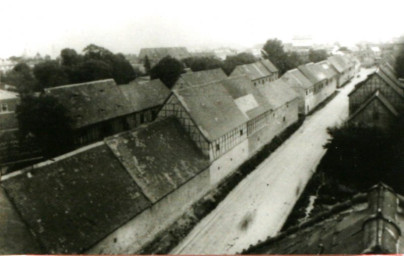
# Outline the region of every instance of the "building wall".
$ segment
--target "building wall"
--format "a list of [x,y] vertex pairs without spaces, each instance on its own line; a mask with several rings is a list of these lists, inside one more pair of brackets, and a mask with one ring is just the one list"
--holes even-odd
[[201,133],[194,122],[189,115],[185,110],[175,95],[171,95],[167,102],[162,108],[158,114],[158,117],[176,116],[180,122],[191,138],[201,150],[203,154],[211,157],[210,146],[207,140]]
[[288,127],[292,124],[298,121],[298,111],[299,99],[296,98],[292,101],[270,112],[270,113],[266,118],[265,126],[258,131],[253,134],[249,135],[248,140],[249,155],[251,156],[258,152],[262,147],[271,142],[271,140],[282,132]]
[[381,79],[378,75],[374,74],[363,84],[355,91],[349,96],[349,113],[352,114],[357,110],[359,106],[365,102],[376,90],[380,90],[380,91],[389,101],[396,109],[400,111],[404,110],[404,99],[399,95],[385,82]]
[[213,160],[217,159],[222,156],[228,152],[233,148],[243,141],[247,139],[247,124],[244,124],[234,129],[233,129],[226,134],[222,136],[218,139],[209,144],[209,151],[210,159]]
[[189,207],[207,193],[212,187],[210,184],[210,169],[206,169],[189,181],[174,191],[152,205],[152,207],[147,209],[116,230],[85,252],[87,254],[134,254],[137,252],[149,242],[151,242],[158,234],[166,229],[177,220],[180,216],[184,214]]
[[248,145],[248,140],[244,138],[244,140],[212,162],[210,168],[210,182],[211,186],[215,186],[227,176],[231,174],[242,164],[247,160],[249,156]]
[[12,99],[6,99],[0,100],[0,113],[4,113],[15,112],[17,104],[19,103],[19,98],[14,98]]
[[386,130],[396,121],[396,117],[378,100],[374,99],[368,106],[355,116],[349,121],[351,124],[368,126],[369,127],[376,127],[381,129]]

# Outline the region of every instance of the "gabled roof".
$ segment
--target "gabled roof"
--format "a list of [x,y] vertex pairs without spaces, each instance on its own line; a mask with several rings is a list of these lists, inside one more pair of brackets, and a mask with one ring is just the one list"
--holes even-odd
[[48,253],[78,253],[88,249],[97,242],[132,218],[151,204],[118,160],[104,143],[97,143],[92,145],[62,156],[55,159],[36,165],[32,170],[28,169],[6,179],[2,179],[2,184],[24,221],[40,242]]
[[298,69],[293,69],[288,71],[281,77],[284,79],[288,80],[288,83],[294,86],[298,85],[300,87],[304,89],[308,89],[312,87],[313,87],[314,84]]
[[161,47],[157,48],[144,48],[140,49],[139,58],[144,59],[147,55],[149,59],[161,59],[167,56],[171,56],[171,57],[179,59],[179,60],[184,58],[191,57],[191,55],[188,51],[186,47]]
[[358,89],[365,85],[366,85],[366,83],[371,77],[376,75],[380,77],[383,81],[395,91],[399,96],[404,98],[404,92],[392,81],[382,72],[378,69],[373,73],[367,76],[366,80],[365,80],[355,86],[355,87],[348,96],[350,96],[355,93]]
[[162,105],[166,99],[167,99],[171,92],[159,79],[155,79],[148,82],[140,84],[135,82],[132,82],[128,84],[118,86],[122,93],[129,102],[132,108],[131,112],[136,112],[144,110],[150,108]]
[[135,130],[123,133],[107,138],[105,142],[126,169],[149,200],[154,203],[173,191],[205,169],[209,167],[209,159],[200,151],[179,122],[175,117],[170,117],[148,125],[142,126]]
[[319,67],[326,76],[328,80],[329,79],[333,78],[338,75],[338,73],[336,69],[326,60],[318,62],[315,65]]
[[404,85],[399,82],[395,73],[392,72],[387,65],[380,65],[379,68],[380,71],[383,72],[386,77],[391,80],[391,82],[395,83],[397,87],[398,87],[402,88]]
[[229,94],[230,94],[235,101],[240,110],[246,113],[250,120],[274,108],[274,107],[261,93],[252,83],[252,81],[245,76],[236,76],[220,81],[220,84],[224,86]]
[[313,63],[306,63],[308,64],[300,65],[298,68],[311,82],[315,84],[327,79],[326,74],[323,73],[322,69]]
[[[190,72],[182,74],[181,75],[178,81],[181,81],[181,80],[187,84],[183,86],[193,86],[205,84],[219,81],[227,78],[227,76],[220,67],[216,69],[208,70],[194,72]],[[178,83],[179,82],[177,82],[173,89],[179,88]]]
[[[15,251],[4,251],[8,254],[14,252],[19,254],[28,252],[37,253],[36,248],[29,238],[23,236],[26,232],[16,216],[15,209],[43,249],[42,253],[82,253],[133,218],[156,202],[175,190],[201,172],[209,167],[209,160],[199,149],[175,117],[169,117],[114,136],[50,160],[1,177],[1,184],[13,205],[8,212],[0,211],[0,216],[3,214],[16,222],[5,226],[13,227],[13,231],[8,231],[9,237],[1,232],[5,229],[0,229],[0,245],[4,243],[11,249],[15,247]],[[4,204],[0,190],[0,208],[9,207],[6,200]],[[12,244],[16,241],[14,234],[19,236],[20,244],[16,246]]]
[[278,107],[282,106],[298,97],[297,93],[293,90],[291,88],[289,84],[282,79],[278,79],[274,81],[273,81],[268,84],[259,85],[258,87],[260,91],[268,100],[274,107],[274,109],[278,108]]
[[336,68],[339,73],[345,72],[349,67],[349,65],[345,59],[340,55],[334,55],[327,58],[327,59],[330,63],[332,65]]
[[355,196],[349,201],[332,206],[328,211],[314,217],[303,223],[289,229],[272,238],[253,246],[242,252],[244,254],[359,254],[402,253],[404,250],[403,244],[404,238],[401,233],[404,228],[404,222],[401,216],[403,201],[402,196],[396,194],[389,188],[383,185],[379,185],[371,189],[368,194],[359,194]]
[[121,92],[113,79],[107,79],[90,82],[60,86],[45,89],[46,93],[57,98],[62,105],[67,109],[75,122],[73,127],[78,128],[104,121],[110,119],[128,114],[132,112],[132,108],[129,102]]
[[359,114],[364,110],[365,110],[367,106],[369,106],[370,103],[375,100],[379,100],[385,107],[390,113],[397,117],[399,114],[398,112],[390,102],[384,97],[382,93],[378,90],[370,96],[364,103],[360,105],[356,111],[349,117],[348,121],[352,120],[355,117]]
[[269,71],[273,73],[278,72],[279,72],[279,71],[275,65],[268,59],[262,59],[264,60],[260,60],[260,61]]
[[250,80],[254,80],[270,76],[274,73],[278,71],[274,65],[268,60],[264,61],[258,61],[250,64],[238,65],[231,74],[230,76],[248,75],[246,76],[248,76]]
[[248,121],[248,117],[240,110],[227,90],[218,82],[208,84],[189,88],[185,88],[177,90],[173,90],[173,92],[198,127],[198,128],[208,141],[213,141],[230,131],[240,126]]

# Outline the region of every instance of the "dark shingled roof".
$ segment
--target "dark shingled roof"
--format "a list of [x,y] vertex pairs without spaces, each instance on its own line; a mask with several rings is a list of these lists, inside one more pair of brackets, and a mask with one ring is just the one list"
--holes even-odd
[[322,69],[313,63],[307,63],[309,64],[300,65],[298,68],[311,82],[315,84],[320,82],[326,79],[327,78],[325,74],[323,73]]
[[250,80],[254,80],[269,76],[273,73],[278,71],[274,65],[267,60],[268,61],[258,61],[250,64],[238,65],[231,74],[231,76],[247,75],[248,76]]
[[277,236],[253,246],[241,253],[244,254],[357,254],[404,253],[404,238],[401,232],[404,228],[404,217],[402,216],[403,206],[403,197],[394,193],[391,189],[383,185],[379,185],[370,190],[368,194],[359,194],[347,202],[333,206],[330,210],[315,217],[297,226],[291,228],[281,233]]
[[172,117],[143,126],[133,131],[122,133],[106,139],[106,143],[125,167],[144,193],[153,203],[161,199],[169,193],[173,191],[205,169],[209,167],[209,159],[203,155],[190,138],[176,118]]
[[132,112],[138,112],[150,108],[159,106],[163,104],[170,94],[171,92],[159,79],[155,79],[148,82],[140,84],[135,82],[132,82],[128,84],[118,86],[122,93],[130,103],[132,107]]
[[233,98],[237,104],[244,104],[240,101],[247,100],[255,100],[257,106],[245,112],[248,116],[250,120],[274,108],[270,103],[258,89],[253,85],[251,80],[246,77],[248,76],[235,76],[229,78],[225,80],[220,81],[220,84],[224,86],[228,92]]
[[[192,72],[185,73],[181,75],[179,81],[183,80],[183,81],[187,84],[181,87],[188,86],[193,86],[205,84],[219,81],[223,80],[227,78],[227,76],[220,67],[219,69],[206,70],[202,71]],[[176,86],[172,89],[182,88],[176,84]]]
[[45,252],[40,249],[39,244],[35,240],[18,214],[15,210],[13,206],[5,194],[4,190],[0,186],[0,250],[0,254],[40,254]]
[[185,47],[162,47],[158,48],[143,48],[140,50],[139,57],[141,59],[145,58],[146,55],[150,59],[159,59],[159,60],[167,56],[172,56],[170,57],[176,58],[180,60],[184,58],[191,57],[191,55]]
[[208,84],[190,88],[186,88],[177,90],[173,90],[173,92],[198,127],[198,128],[208,141],[213,141],[230,131],[240,126],[248,121],[248,117],[240,110],[227,90],[219,83],[215,82],[215,83]]
[[398,112],[390,102],[384,97],[382,93],[378,90],[370,96],[362,105],[360,105],[358,109],[350,116],[348,122],[364,110],[371,102],[375,100],[379,100],[386,108],[392,114],[397,117],[399,114]]
[[295,87],[296,85],[304,89],[308,89],[312,87],[314,85],[313,84],[300,70],[296,69],[294,69],[287,71],[282,77],[289,81],[288,82],[288,83]]
[[3,180],[2,184],[15,207],[48,253],[80,253],[87,249],[132,218],[150,205],[150,203],[112,152],[104,143],[97,143],[62,156],[50,161],[36,165],[32,170],[28,169],[15,176]]
[[259,85],[258,87],[261,92],[268,100],[274,107],[274,109],[275,109],[282,106],[298,97],[297,93],[293,90],[292,90],[290,85],[282,79],[278,79],[274,81],[273,81],[268,84]]
[[386,65],[379,65],[379,70],[384,73],[384,74],[391,82],[395,83],[396,86],[402,88],[404,87],[404,85],[399,82],[397,77],[395,73]]
[[57,98],[64,107],[69,111],[71,116],[75,122],[73,127],[78,128],[104,121],[110,119],[128,114],[132,112],[132,107],[117,86],[113,79],[107,79],[90,82],[60,86],[52,88],[45,89],[46,93]]

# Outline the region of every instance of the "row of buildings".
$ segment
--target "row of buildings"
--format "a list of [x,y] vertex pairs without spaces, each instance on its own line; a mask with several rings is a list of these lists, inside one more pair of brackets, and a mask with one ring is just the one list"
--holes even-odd
[[394,63],[384,61],[378,65],[377,69],[366,78],[363,82],[359,83],[349,95],[349,112],[350,116],[348,122],[354,126],[375,127],[384,130],[390,129],[397,121],[404,110],[404,84],[400,82],[393,67]]
[[133,83],[117,86],[112,79],[46,89],[45,94],[54,96],[67,108],[75,122],[76,144],[85,146],[63,155],[1,177],[0,204],[1,213],[0,224],[6,230],[0,233],[0,253],[71,253],[112,254],[135,253],[168,227],[187,211],[189,207],[222,181],[275,137],[298,120],[299,112],[304,114],[307,108],[302,106],[307,93],[300,94],[302,88],[300,83],[302,76],[319,103],[333,93],[342,74],[335,72],[332,83],[326,67],[333,68],[330,59],[323,63],[310,63],[295,70],[299,75],[292,84],[286,77],[278,78],[278,69],[267,60],[238,67],[229,77],[220,69],[186,73],[181,75],[171,92],[158,80],[143,84]]

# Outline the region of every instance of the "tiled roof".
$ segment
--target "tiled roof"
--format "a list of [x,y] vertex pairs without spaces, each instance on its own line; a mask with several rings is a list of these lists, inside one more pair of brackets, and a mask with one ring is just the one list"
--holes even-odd
[[397,78],[396,74],[386,65],[379,65],[379,70],[384,73],[384,74],[387,78],[391,80],[391,82],[395,83],[397,87],[403,87],[403,84],[400,83]]
[[265,59],[260,61],[270,72],[274,73],[279,71],[275,65],[268,59]]
[[328,211],[312,218],[306,222],[287,230],[272,238],[253,246],[242,252],[244,254],[356,254],[371,253],[375,254],[386,253],[404,253],[404,238],[401,232],[404,228],[404,220],[401,214],[403,202],[402,196],[396,194],[389,188],[383,185],[378,185],[370,190],[368,194],[358,194],[347,202],[335,205]]
[[319,67],[323,72],[326,76],[328,80],[329,79],[333,78],[338,75],[338,73],[334,67],[326,60],[323,61],[319,62],[318,61],[315,65]]
[[268,84],[259,85],[258,87],[261,92],[268,100],[274,107],[274,109],[278,108],[278,107],[282,106],[298,97],[297,93],[293,90],[291,88],[289,84],[282,79],[278,79],[274,81],[273,81]]
[[342,56],[338,55],[335,55],[328,57],[328,59],[327,59],[330,63],[331,64],[336,68],[338,72],[342,73],[343,72],[349,68],[349,66],[347,62]]
[[[24,229],[13,211],[14,208],[39,242],[44,253],[83,253],[112,232],[119,228],[144,210],[194,177],[199,173],[209,167],[209,160],[198,148],[175,117],[169,117],[114,136],[56,158],[10,174],[2,177],[1,184],[12,204],[10,212],[0,211],[15,222],[2,225],[3,228],[13,228],[8,237],[0,231],[0,244],[7,244],[5,253],[38,253],[35,246],[28,237],[24,237]],[[7,203],[0,193],[0,209],[7,207]],[[21,240],[20,244],[14,244],[17,234]]]
[[141,59],[145,58],[146,55],[150,59],[159,59],[159,60],[167,56],[171,56],[171,57],[179,59],[179,60],[184,58],[191,57],[191,55],[185,47],[162,47],[158,48],[143,48],[140,50],[139,57]]
[[172,89],[182,88],[185,86],[193,86],[205,84],[219,81],[227,78],[227,76],[220,67],[219,69],[206,70],[202,71],[192,72],[185,73],[181,75],[178,81],[180,81],[186,83],[186,85],[180,87],[177,82],[174,88]]
[[12,99],[17,99],[19,98],[18,93],[4,90],[0,89],[0,102],[1,100]]
[[69,112],[74,121],[74,127],[78,128],[104,121],[110,119],[128,114],[132,112],[132,107],[117,86],[113,79],[105,79],[107,80],[102,80],[84,83],[61,86],[45,89],[46,93],[57,98],[59,101]]
[[98,241],[148,207],[150,203],[140,189],[108,147],[102,143],[98,143],[69,154],[64,155],[52,161],[39,164],[31,170],[22,171],[19,175],[3,180],[2,184],[21,216],[48,253],[78,253],[90,247]]
[[231,76],[247,75],[248,76],[250,80],[254,80],[270,76],[273,74],[271,73],[278,72],[276,68],[274,69],[275,66],[267,60],[266,62],[262,61],[258,61],[250,64],[238,65],[232,73]]
[[[247,114],[250,120],[274,108],[268,101],[264,96],[252,83],[246,76],[235,76],[229,78],[225,80],[220,81],[220,84],[224,86],[228,92],[233,98],[238,106],[242,109],[249,109],[245,113]],[[241,104],[248,104],[249,101],[253,101],[257,103],[253,106],[251,103],[251,107],[245,108]]]
[[314,85],[313,84],[300,70],[296,69],[293,69],[288,71],[281,77],[285,80],[289,80],[287,82],[293,86],[298,86],[304,89],[308,89],[312,87]]
[[378,90],[370,96],[363,104],[359,106],[357,110],[349,117],[348,122],[364,110],[371,102],[375,100],[379,100],[393,115],[397,117],[399,114],[398,112],[390,102],[384,97],[382,93]]
[[105,142],[127,170],[149,200],[154,203],[173,191],[205,169],[209,166],[209,159],[204,156],[187,134],[177,119],[173,117],[171,117],[149,125],[142,126],[133,131],[122,133],[106,139]]
[[127,84],[118,86],[122,93],[126,98],[132,107],[131,112],[136,112],[161,105],[162,105],[171,93],[169,89],[158,79],[157,79],[141,84],[134,82]]
[[315,64],[313,63],[309,63],[307,64],[301,65],[297,68],[314,84],[318,83],[326,79],[326,74],[324,74],[322,69]]
[[200,86],[175,90],[173,92],[196,124],[201,132],[209,141],[213,141],[230,131],[240,126],[248,121],[248,117],[240,110],[227,90],[220,83],[216,82]]

